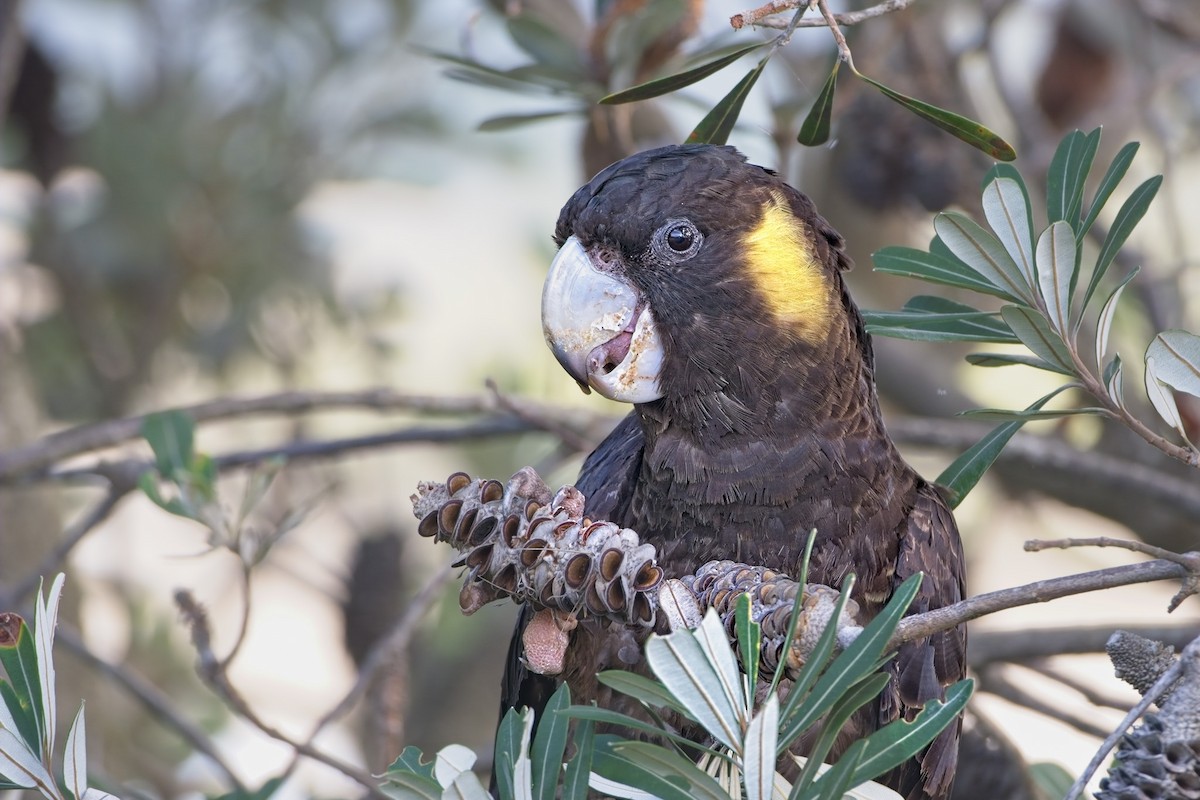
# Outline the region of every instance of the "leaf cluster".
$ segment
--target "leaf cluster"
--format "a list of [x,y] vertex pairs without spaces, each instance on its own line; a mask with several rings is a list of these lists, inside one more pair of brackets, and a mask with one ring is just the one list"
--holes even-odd
[[[759,702],[758,661],[761,636],[748,595],[739,599],[734,632],[740,663],[725,629],[711,608],[698,627],[648,639],[645,653],[653,678],[623,671],[600,672],[599,681],[638,702],[645,716],[635,716],[595,706],[572,706],[565,683],[554,694],[533,732],[533,711],[510,710],[499,727],[495,755],[498,797],[504,800],[584,799],[589,788],[617,798],[715,799],[839,798],[859,787],[918,753],[962,711],[973,687],[969,680],[948,687],[945,701],[931,703],[912,722],[896,721],[853,744],[832,766],[824,763],[841,728],[857,710],[875,699],[888,682],[886,643],[919,588],[921,575],[914,575],[899,588],[888,605],[846,649],[836,654],[836,626],[828,626],[782,702],[778,691],[781,669]],[[432,763],[423,762],[419,752],[409,747],[384,775],[383,792],[398,798],[491,797],[468,768],[474,757],[458,761],[459,771],[437,768],[461,752],[445,748]],[[775,769],[801,734],[816,732],[809,759],[799,759],[799,776],[791,783]],[[679,734],[679,727],[702,728],[715,744],[706,747]],[[628,731],[640,740],[594,731],[597,723]],[[563,764],[571,720],[575,722],[573,756]],[[873,783],[872,797],[895,795]],[[852,575],[842,588],[843,605],[853,584]]]
[[[987,311],[936,296],[916,296],[897,312],[865,312],[868,332],[911,340],[1023,344],[1029,353],[989,352],[971,354],[966,360],[983,368],[1022,365],[1066,376],[1070,380],[1022,410],[976,409],[966,415],[1001,421],[1001,425],[960,457],[938,478],[956,504],[969,492],[1014,433],[1027,421],[1085,414],[1121,419],[1162,449],[1196,463],[1197,449],[1188,441],[1171,390],[1200,395],[1200,337],[1179,329],[1159,332],[1145,353],[1145,385],[1154,409],[1181,435],[1183,448],[1156,438],[1132,416],[1123,396],[1121,356],[1107,356],[1111,328],[1121,294],[1138,270],[1125,275],[1096,310],[1097,294],[1119,250],[1142,219],[1162,182],[1161,175],[1145,180],[1127,198],[1116,213],[1091,265],[1084,265],[1084,246],[1101,212],[1130,167],[1139,144],[1127,143],[1113,159],[1085,207],[1086,187],[1100,141],[1100,128],[1086,134],[1075,130],[1060,142],[1049,169],[1045,190],[1046,223],[1035,227],[1029,189],[1017,169],[998,162],[985,176],[981,201],[987,227],[958,212],[943,212],[933,220],[936,234],[927,251],[892,245],[873,254],[875,270],[988,295],[1003,301],[999,311]],[[1095,406],[1047,409],[1048,402],[1068,388],[1083,389],[1099,403]],[[1084,321],[1094,321],[1093,367],[1083,349]]]
[[60,573],[53,582],[46,596],[40,587],[35,602],[33,629],[16,613],[0,613],[0,665],[4,669],[0,681],[0,789],[33,789],[49,800],[103,800],[114,796],[88,786],[84,707],[80,706],[66,738],[62,759],[62,774],[56,778],[55,762],[57,703],[53,657],[53,640],[64,577]]

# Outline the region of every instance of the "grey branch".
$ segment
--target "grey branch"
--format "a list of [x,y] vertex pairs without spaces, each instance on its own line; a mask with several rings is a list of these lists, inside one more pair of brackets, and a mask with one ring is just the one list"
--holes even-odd
[[[776,0],[763,6],[733,15],[730,20],[731,26],[736,30],[748,25],[777,29],[786,29],[789,25],[789,21],[771,18],[772,15],[779,14],[809,4],[807,0]],[[837,23],[844,26],[850,26],[877,17],[902,10],[912,4],[916,0],[888,0],[858,11],[835,14],[833,16]],[[824,27],[828,24],[824,18],[814,18],[802,18],[796,27]]]

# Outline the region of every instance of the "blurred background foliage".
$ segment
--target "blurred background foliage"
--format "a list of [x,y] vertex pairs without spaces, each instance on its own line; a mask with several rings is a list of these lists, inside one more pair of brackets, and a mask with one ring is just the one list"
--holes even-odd
[[[385,385],[424,395],[482,394],[488,376],[506,393],[574,409],[577,436],[596,442],[618,407],[579,397],[540,344],[537,304],[558,206],[593,172],[628,153],[681,139],[748,68],[749,61],[671,96],[619,107],[594,104],[603,95],[774,35],[727,24],[742,5],[685,0],[459,0],[437,3],[409,0],[10,0],[0,3],[0,99],[5,96],[0,181],[0,453],[65,427],[218,396]],[[1162,328],[1200,329],[1200,232],[1189,221],[1200,164],[1200,6],[1168,0],[922,0],[846,30],[859,69],[904,93],[983,121],[1015,145],[1030,185],[1040,182],[1063,132],[1105,125],[1099,164],[1131,138],[1144,143],[1129,186],[1159,171],[1167,176],[1155,207],[1117,263],[1122,273],[1142,264],[1113,335],[1134,353]],[[248,644],[232,674],[263,715],[301,736],[349,685],[360,660],[447,554],[416,544],[406,498],[416,482],[458,469],[501,478],[527,462],[559,482],[571,481],[582,453],[544,431],[440,447],[420,445],[286,468],[257,511],[278,520],[319,494],[317,508],[256,567]],[[931,211],[957,205],[974,214],[988,159],[854,81],[840,83],[829,146],[803,149],[795,136],[837,53],[827,30],[802,30],[771,60],[729,141],[805,190],[847,239],[858,267],[849,278],[862,306],[895,309],[916,290],[911,282],[870,272],[870,254],[886,244],[928,245]],[[171,588],[186,585],[211,607],[218,639],[238,628],[240,597],[228,560],[206,554],[196,525],[169,519],[132,495],[71,554],[65,623],[79,630],[78,648],[136,673],[211,735],[248,784],[280,772],[289,755],[225,712],[191,673],[192,654],[170,608]],[[977,592],[1080,566],[1079,560],[1016,561],[1014,540],[1098,529],[1180,550],[1197,548],[1195,480],[1116,426],[1074,418],[1030,426],[1035,436],[999,461],[992,481],[959,511]],[[512,610],[498,607],[464,620],[449,591],[408,650],[377,682],[357,724],[329,730],[320,744],[378,770],[408,742],[430,751],[452,740],[487,749]],[[1023,404],[1042,376],[964,369],[961,347],[877,341],[880,382],[898,440],[929,475],[979,434],[945,419],[970,406]],[[160,797],[222,788],[220,774],[88,659],[63,667],[70,694],[88,697],[94,768],[129,791]],[[10,591],[44,560],[93,493],[87,482],[10,481],[0,487],[0,599],[19,606]],[[199,445],[211,453],[394,428],[423,420],[416,411],[380,418],[341,412],[291,420],[228,421],[202,431]],[[333,772],[301,771],[290,792],[348,793]],[[1149,500],[1129,472],[1174,491]],[[1189,430],[1200,431],[1200,408],[1179,397]],[[1137,599],[1154,594],[1125,594],[1126,615],[1146,621]],[[1077,769],[1073,751],[1051,754]]]

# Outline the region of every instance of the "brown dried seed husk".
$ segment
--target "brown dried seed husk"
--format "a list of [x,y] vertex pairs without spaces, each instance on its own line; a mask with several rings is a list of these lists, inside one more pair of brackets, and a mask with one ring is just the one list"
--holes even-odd
[[471,478],[465,472],[455,472],[450,475],[447,480],[445,485],[447,490],[450,495],[454,495],[471,484]]

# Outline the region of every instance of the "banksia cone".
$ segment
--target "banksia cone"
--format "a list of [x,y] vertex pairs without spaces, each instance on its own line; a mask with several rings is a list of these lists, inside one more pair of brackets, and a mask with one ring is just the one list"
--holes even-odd
[[[1102,782],[1096,800],[1157,800],[1161,798],[1200,800],[1200,666],[1200,638],[1186,646],[1180,658],[1181,676],[1165,699],[1160,699],[1160,713],[1145,715],[1141,723],[1124,735],[1115,755],[1115,762]],[[1127,664],[1120,667],[1123,671],[1163,675],[1165,657],[1167,670],[1174,667],[1173,660],[1161,645],[1156,648],[1145,648],[1145,664],[1138,669]]]
[[[609,522],[584,518],[585,497],[574,486],[565,486],[554,495],[531,467],[516,472],[506,485],[494,480],[473,479],[458,471],[443,482],[422,482],[412,498],[420,535],[452,544],[462,554],[455,565],[468,568],[459,600],[466,615],[505,596],[540,610],[526,631],[526,653],[537,653],[535,671],[555,675],[577,615],[592,615],[640,628],[667,632],[673,627],[698,625],[707,607],[714,607],[734,643],[736,598],[744,593],[752,596],[753,617],[763,631],[760,674],[769,679],[781,665],[792,677],[803,666],[832,617],[840,593],[822,584],[807,585],[794,640],[789,646],[786,639],[799,584],[779,572],[730,561],[711,561],[692,574],[666,582],[653,545],[641,542],[638,533]],[[838,645],[845,647],[861,629],[856,624],[857,604],[850,600],[838,621]]]
[[456,564],[468,567],[459,607],[467,614],[504,595],[543,608],[569,613],[584,612],[647,628],[654,624],[656,603],[654,592],[664,577],[652,545],[641,543],[637,533],[608,522],[583,518],[584,496],[573,486],[564,487],[551,497],[547,487],[530,467],[517,472],[506,486],[495,480],[473,480],[464,473],[454,473],[444,484],[422,483],[413,499],[419,534],[449,543],[464,553]]
[[[751,616],[761,626],[760,677],[769,681],[781,664],[793,678],[803,666],[833,616],[839,596],[836,590],[821,584],[802,585],[787,576],[761,566],[752,566],[730,561],[713,561],[705,564],[692,575],[681,580],[696,596],[702,608],[713,607],[721,618],[731,641],[738,642],[734,627],[737,597],[748,593],[752,599]],[[862,629],[855,624],[858,608],[856,601],[848,600],[837,623],[839,644],[844,644]],[[803,588],[804,593],[794,638],[789,647],[788,636],[796,595]]]

